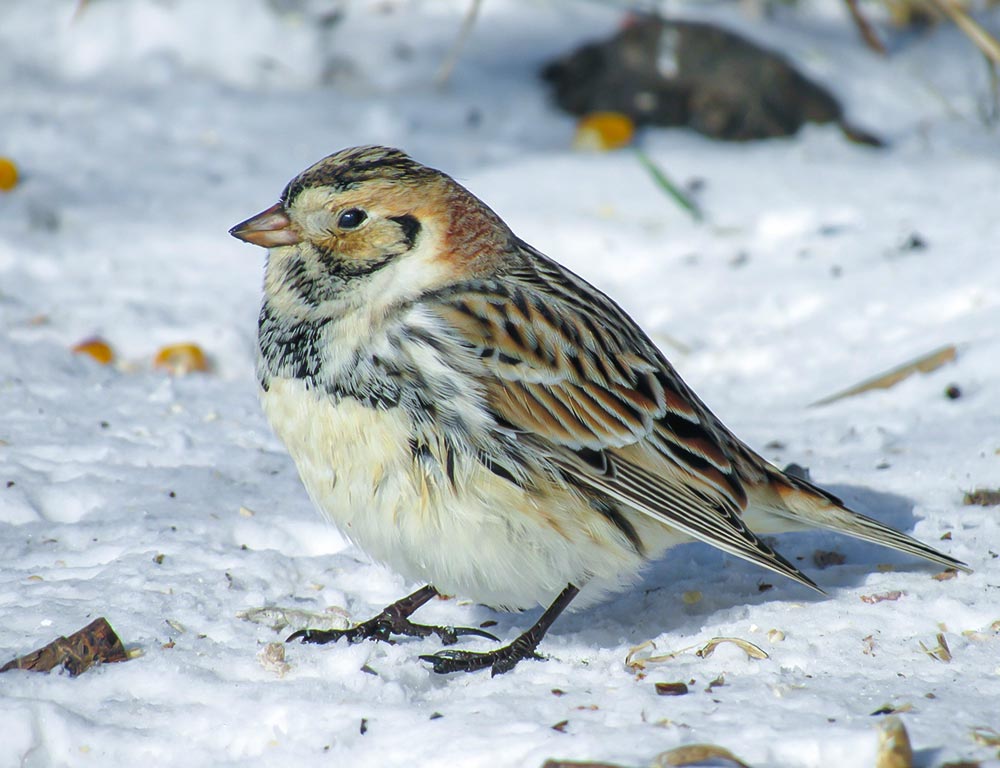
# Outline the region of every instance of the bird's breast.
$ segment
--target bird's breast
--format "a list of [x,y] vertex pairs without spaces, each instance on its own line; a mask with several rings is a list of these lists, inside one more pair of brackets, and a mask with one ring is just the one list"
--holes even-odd
[[641,558],[621,540],[613,525],[565,487],[545,483],[527,490],[494,471],[465,446],[450,445],[438,430],[422,428],[403,408],[372,407],[354,398],[335,398],[301,380],[273,377],[261,395],[263,408],[277,435],[285,444],[314,503],[346,535],[373,558],[387,564],[410,580],[431,582],[444,592],[463,595],[491,605],[526,607],[549,602],[569,581],[580,584],[592,579],[595,595],[630,579],[641,564]]

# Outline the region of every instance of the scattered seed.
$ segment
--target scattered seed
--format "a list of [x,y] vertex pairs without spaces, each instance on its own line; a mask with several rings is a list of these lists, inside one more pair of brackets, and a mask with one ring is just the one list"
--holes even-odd
[[265,645],[263,649],[258,653],[258,660],[265,669],[275,673],[279,677],[283,677],[292,667],[285,661],[285,643],[273,642]]
[[864,595],[860,596],[861,601],[868,604],[873,604],[885,601],[897,601],[906,593],[896,590],[884,593],[869,595]]
[[72,347],[72,351],[77,354],[83,354],[90,357],[101,365],[107,365],[114,361],[114,352],[108,343],[104,340],[98,337],[93,337],[78,343]]
[[725,680],[724,675],[721,674],[713,680],[709,682],[709,683],[705,690],[706,693],[711,693],[715,687],[721,687],[725,685]]
[[154,358],[153,367],[164,370],[173,375],[181,376],[194,372],[208,372],[210,367],[207,357],[203,351],[197,344],[189,343],[183,343],[166,346],[160,349]]
[[907,703],[898,706],[889,704],[884,705],[880,708],[870,713],[870,716],[882,716],[910,712],[913,708],[911,704]]
[[944,581],[952,579],[956,577],[958,572],[953,568],[949,568],[944,571],[936,574],[932,576],[933,579],[939,581]]
[[846,561],[846,556],[836,551],[815,550],[813,554],[813,562],[819,569],[824,569],[830,566],[841,565]]
[[686,695],[689,691],[688,686],[682,682],[656,682],[655,687],[657,695],[664,696],[675,696]]
[[952,661],[952,655],[945,638],[944,634],[938,633],[936,637],[937,642],[937,646],[933,648],[929,648],[922,642],[920,642],[921,649],[932,658],[946,663]]
[[565,733],[568,725],[569,720],[563,720],[550,727],[554,730],[561,733]]
[[361,735],[367,734],[368,729],[368,718],[361,718],[359,731]]
[[975,727],[970,730],[970,735],[975,742],[981,745],[991,747],[1000,747],[1000,733],[992,728],[979,726],[981,727]]
[[911,768],[913,764],[913,756],[911,744],[905,727],[900,719],[894,715],[882,722],[879,732],[879,741],[875,766],[879,768]]
[[695,653],[700,658],[708,658],[720,644],[727,643],[731,643],[742,649],[751,659],[766,659],[770,656],[759,647],[747,641],[737,638],[721,637],[717,637],[712,639]]
[[741,761],[726,749],[711,744],[691,744],[672,749],[657,756],[653,762],[653,768],[666,768],[676,766],[685,766],[698,764],[713,760],[725,761],[737,768],[750,768],[747,764]]
[[990,506],[995,506],[1000,505],[1000,489],[979,488],[965,494],[963,500],[963,504],[967,505]]

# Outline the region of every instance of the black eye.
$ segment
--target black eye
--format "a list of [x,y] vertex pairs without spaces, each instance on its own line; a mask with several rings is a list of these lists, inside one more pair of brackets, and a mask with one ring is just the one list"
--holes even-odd
[[338,219],[338,228],[346,230],[355,229],[363,223],[367,218],[367,214],[363,210],[356,208],[352,208],[343,212]]

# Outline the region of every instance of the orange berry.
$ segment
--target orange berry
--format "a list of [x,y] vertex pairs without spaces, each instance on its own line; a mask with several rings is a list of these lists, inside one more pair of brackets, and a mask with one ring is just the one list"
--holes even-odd
[[16,164],[9,157],[0,156],[0,190],[5,191],[10,191],[17,185],[19,176]]
[[163,369],[174,375],[185,375],[194,371],[207,372],[209,368],[208,360],[204,352],[196,343],[181,343],[162,347],[157,353],[153,362],[154,367]]
[[93,337],[80,342],[71,348],[74,353],[87,355],[102,365],[110,364],[114,359],[114,354],[112,349],[108,343],[99,337]]
[[623,147],[629,144],[634,136],[635,126],[633,122],[627,115],[616,112],[594,112],[583,117],[577,127],[574,143],[575,149],[606,151]]

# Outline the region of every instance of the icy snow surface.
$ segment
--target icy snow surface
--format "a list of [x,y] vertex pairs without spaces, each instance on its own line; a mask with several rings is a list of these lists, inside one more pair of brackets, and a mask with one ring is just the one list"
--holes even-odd
[[[658,189],[631,153],[581,154],[569,150],[574,121],[551,108],[535,75],[542,61],[617,25],[622,10],[602,4],[488,1],[448,86],[436,88],[433,77],[458,33],[465,3],[91,0],[8,1],[0,4],[0,152],[19,163],[24,181],[0,202],[0,663],[105,615],[138,658],[80,675],[11,672],[0,677],[0,766],[539,766],[549,757],[646,765],[661,751],[693,741],[721,744],[753,766],[872,766],[881,707],[902,707],[920,766],[997,757],[969,734],[973,727],[1000,728],[1000,509],[962,505],[965,490],[1000,486],[1000,137],[981,117],[989,105],[985,66],[966,38],[948,27],[893,39],[892,56],[879,59],[861,46],[840,2],[781,9],[771,21],[753,21],[735,3],[702,10],[782,49],[842,96],[855,123],[883,133],[891,146],[883,152],[849,144],[835,127],[812,127],[793,139],[729,146],[676,130],[650,130],[641,138],[646,151],[682,185],[700,179],[707,224],[695,224]],[[291,464],[258,411],[252,361],[264,253],[228,237],[228,227],[273,203],[288,178],[332,150],[359,143],[390,143],[454,175],[497,210],[521,236],[612,294],[651,333],[689,382],[735,431],[779,465],[795,461],[856,506],[970,563],[976,573],[938,582],[934,566],[824,532],[785,537],[779,546],[830,593],[825,599],[700,544],[676,548],[632,590],[609,603],[562,617],[542,646],[547,662],[524,663],[508,675],[436,676],[417,656],[437,650],[437,641],[286,648],[285,665],[262,662],[261,651],[316,614],[335,625],[368,617],[413,587],[350,546],[313,511]],[[959,346],[958,362],[885,390],[811,409],[808,403],[946,343]],[[493,631],[508,641],[538,616],[497,613],[457,597],[422,608],[419,620],[466,625],[497,621]],[[702,659],[690,649],[636,677],[623,664],[630,647],[652,639],[657,654],[697,647],[716,636],[742,637],[771,654],[755,661],[731,644]],[[172,379],[149,365],[158,347],[197,341],[212,357],[213,373]],[[115,346],[120,363],[106,368],[69,350],[97,334]],[[288,611],[294,626],[277,631],[239,616],[262,606]],[[837,550],[847,562],[820,570],[812,562],[816,550]],[[656,696],[659,682],[690,682],[686,697]],[[929,656],[940,632],[954,655],[949,664]],[[900,598],[870,604],[860,598],[894,591]]]

